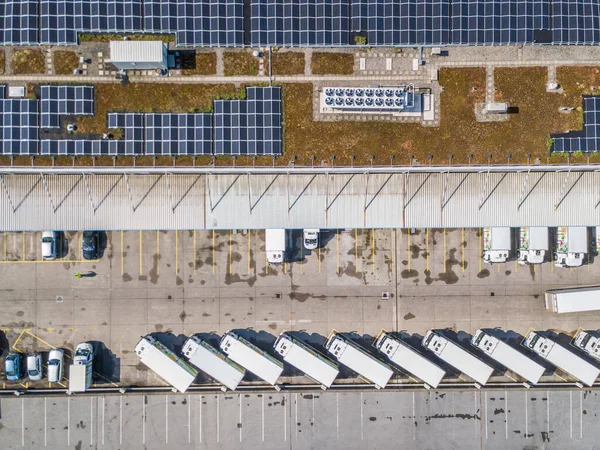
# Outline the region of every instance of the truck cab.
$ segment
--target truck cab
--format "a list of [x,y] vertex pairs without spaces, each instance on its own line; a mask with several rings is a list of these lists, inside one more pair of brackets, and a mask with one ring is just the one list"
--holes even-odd
[[556,237],[556,250],[554,254],[555,266],[565,268],[582,266],[588,251],[587,227],[558,227]]
[[265,232],[265,245],[267,262],[271,264],[281,264],[285,261],[286,245],[286,229],[267,229]]
[[483,262],[488,264],[503,263],[507,261],[509,257],[511,249],[511,229],[508,227],[483,228]]
[[548,235],[548,227],[521,227],[519,235],[519,253],[518,262],[520,265],[539,264],[543,263],[549,248]]

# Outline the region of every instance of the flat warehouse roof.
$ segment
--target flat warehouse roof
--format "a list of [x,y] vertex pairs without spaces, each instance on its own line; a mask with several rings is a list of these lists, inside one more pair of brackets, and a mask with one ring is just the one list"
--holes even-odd
[[10,174],[0,170],[0,231],[77,230],[88,229],[127,230],[315,228],[421,228],[509,226],[595,226],[600,224],[599,192],[600,173],[591,171],[571,172],[457,172],[441,173],[386,171],[338,172],[302,171],[249,173],[245,171],[208,173],[209,168],[161,168],[111,169],[89,168],[77,173],[77,168],[63,174],[52,173],[54,169],[32,169],[30,173]]

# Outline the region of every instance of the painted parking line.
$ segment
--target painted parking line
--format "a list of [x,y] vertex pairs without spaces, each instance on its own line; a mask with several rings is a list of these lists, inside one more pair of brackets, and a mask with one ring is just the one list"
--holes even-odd
[[466,229],[462,228],[461,241],[462,252],[461,259],[462,257],[461,265],[463,274],[464,273],[465,267],[465,243],[466,245],[465,238],[465,230]]
[[230,228],[229,233],[229,255],[228,274],[231,275],[232,273],[232,234],[233,232]]
[[426,271],[429,272],[429,228],[427,228],[426,231]]
[[339,234],[339,230],[336,230],[336,243],[337,267],[337,273],[340,273],[340,249]]
[[121,276],[125,275],[124,274],[124,233],[122,229],[120,232],[120,248],[121,252],[120,252],[121,272]]
[[175,232],[175,271],[176,277],[179,273],[179,233],[176,229]]
[[212,233],[212,248],[211,246],[212,254],[212,273],[214,276],[215,272],[215,231],[213,228]]
[[372,270],[372,274],[374,274],[375,268],[375,231],[372,227],[371,232],[371,250]]
[[156,259],[157,257],[156,266],[156,273],[157,277],[159,275],[160,261],[160,233],[158,229],[156,232]]
[[142,232],[140,229],[139,234],[139,275],[142,276],[143,274],[143,247]]
[[193,269],[195,275],[197,271],[197,230],[193,230]]
[[407,236],[407,263],[408,261],[407,268],[409,273],[410,273],[411,267],[411,249],[410,251],[411,243],[411,230],[410,228],[406,231],[408,231]]
[[359,266],[358,260],[359,262],[358,253],[358,229],[355,228],[354,238],[355,240],[355,273],[358,273],[358,264]]
[[248,241],[247,258],[248,262],[247,265],[247,273],[250,274],[251,272],[251,236],[252,230],[248,229],[250,230],[247,230],[247,237]]
[[446,228],[443,228],[443,263],[444,273],[446,272],[447,266],[447,260],[446,253],[447,249],[446,242]]
[[478,255],[479,255],[478,259],[479,263],[479,272],[483,271],[482,270],[482,243],[483,229],[479,229],[479,241],[478,239],[479,245],[479,251]]

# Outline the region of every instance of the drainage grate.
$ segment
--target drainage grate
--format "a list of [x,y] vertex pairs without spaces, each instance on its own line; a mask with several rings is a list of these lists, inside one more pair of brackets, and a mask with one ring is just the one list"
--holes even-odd
[[381,297],[382,300],[388,300],[390,297],[390,293],[386,291],[387,292],[382,292]]
[[63,302],[64,298],[63,296],[56,296],[56,302]]

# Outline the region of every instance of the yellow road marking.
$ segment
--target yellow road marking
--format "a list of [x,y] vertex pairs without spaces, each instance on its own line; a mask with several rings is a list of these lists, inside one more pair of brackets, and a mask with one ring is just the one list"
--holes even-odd
[[537,264],[534,264],[533,270],[535,274],[536,270],[537,272]]
[[408,231],[407,236],[407,250],[408,270],[410,273],[411,267],[411,253],[410,249],[411,243],[411,230],[410,228],[406,231]]
[[99,377],[113,385],[115,387],[119,387],[119,385],[113,382],[102,375],[100,373],[94,372],[95,375],[99,376]]
[[25,261],[25,234],[23,231],[22,236],[22,261]]
[[251,250],[250,252],[251,246],[251,230],[248,230],[248,244],[247,257],[248,261],[247,266],[247,271],[249,275],[251,271]]
[[80,232],[78,232],[79,242],[79,258],[80,260],[83,259],[82,254],[82,233]]
[[122,229],[120,232],[120,236],[121,256],[121,276],[123,276],[124,272],[124,252],[123,235],[124,233]]
[[429,253],[428,249],[429,245],[429,228],[427,228],[426,231],[426,270],[429,271]]
[[4,261],[8,260],[7,259],[7,233],[5,230],[4,235]]
[[45,260],[32,260],[18,261],[20,260],[14,261],[0,261],[0,264],[21,264],[42,263],[47,264],[56,263],[96,263],[100,261],[99,259],[93,260],[71,260],[65,259]]
[[321,253],[321,249],[322,248],[318,247],[318,272],[321,273],[321,257],[320,259]]
[[157,258],[156,267],[156,272],[157,276],[159,275],[159,271],[160,263],[159,265],[160,253],[160,248],[159,239],[160,233],[158,229],[156,232],[156,260]]
[[61,382],[57,382],[57,385],[58,383],[61,387],[66,388],[66,385],[62,384]]
[[213,228],[212,233],[212,273],[214,276],[215,272],[215,231]]
[[479,259],[478,257],[479,263],[479,272],[483,271],[482,270],[482,241],[483,229],[480,229],[479,244]]
[[287,261],[284,260],[283,267],[283,271],[285,275],[287,272]]
[[446,272],[447,267],[446,248],[446,228],[444,228],[443,231],[443,252],[444,256],[443,258],[444,268],[444,272]]
[[265,250],[265,273],[268,274],[269,272],[269,264],[266,249]]
[[339,229],[336,233],[336,242],[337,260],[337,273],[341,272],[340,271],[340,263],[339,244]]
[[372,227],[371,234],[371,238],[372,256],[372,273],[374,273],[375,263],[375,243],[374,230]]
[[497,271],[499,274],[500,270],[500,264],[501,263],[497,264]]
[[56,347],[54,346],[32,333],[27,330],[26,333],[34,338],[38,340],[46,345],[47,345],[53,349],[56,349]]
[[515,260],[515,272],[518,272],[518,260]]
[[16,340],[13,344],[12,348],[17,351],[20,352],[16,347],[17,344],[20,340],[27,329],[23,329],[22,331]]
[[232,231],[230,228],[229,233],[229,273],[231,276],[232,272]]
[[193,229],[193,262],[194,274],[196,273],[197,269],[197,231]]
[[178,256],[179,252],[178,243],[178,232],[176,229],[175,233],[176,241],[175,245],[176,261],[175,260],[176,266],[176,275],[178,275],[179,271],[179,265]]
[[303,262],[302,264],[303,258],[303,250],[304,246],[303,244],[303,240],[301,241],[300,250],[300,272],[302,275],[303,271]]
[[142,236],[142,232],[140,229],[139,234],[139,267],[140,277],[143,273],[143,245]]
[[465,268],[464,262],[465,262],[465,239],[464,234],[465,232],[463,227],[462,230],[462,238],[461,242],[462,252],[462,272],[464,272]]
[[355,273],[358,273],[358,229],[355,228]]
[[393,227],[390,232],[391,232],[391,244],[392,248],[391,255],[392,273],[393,272],[395,271],[395,267],[394,260],[395,262],[396,242],[396,231]]
[[550,251],[551,272],[554,272],[554,266],[555,268],[554,261],[553,256],[554,256],[552,251]]

